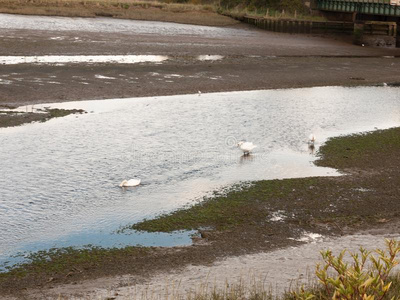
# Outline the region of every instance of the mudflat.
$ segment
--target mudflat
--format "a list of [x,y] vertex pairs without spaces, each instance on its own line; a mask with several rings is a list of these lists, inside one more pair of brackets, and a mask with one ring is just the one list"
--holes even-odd
[[[199,26],[167,23],[99,18],[75,18],[73,22],[68,22],[68,18],[30,16],[2,15],[0,21],[1,56],[30,56],[57,55],[61,56],[92,55],[163,55],[169,58],[160,64],[147,62],[132,64],[83,63],[75,64],[3,64],[0,70],[0,105],[18,106],[28,104],[81,100],[181,94],[205,92],[339,85],[361,85],[389,83],[396,83],[400,77],[399,61],[400,49],[370,48],[352,45],[350,41],[332,37],[284,34],[265,31],[242,24],[225,27]],[[217,60],[200,60],[199,55],[220,55],[224,57]]]
[[[272,33],[241,24],[224,27],[197,26],[143,21],[143,22],[102,18],[90,19],[75,19],[78,25],[58,27],[59,23],[70,22],[65,18],[2,15],[0,21],[0,56],[24,56],[141,55],[161,55],[169,57],[161,63],[147,62],[132,64],[110,63],[48,64],[4,64],[0,69],[0,105],[5,107],[64,101],[166,95],[205,92],[339,85],[395,84],[400,81],[399,49],[367,48],[353,45],[346,39]],[[68,256],[54,254],[53,265],[41,264],[26,266],[0,278],[0,292],[22,298],[43,298],[43,294],[58,297],[50,291],[53,287],[66,283],[73,285],[91,279],[135,273],[137,282],[160,271],[178,270],[190,264],[207,265],[225,257],[268,251],[302,243],[295,240],[282,239],[282,236],[298,238],[304,230],[327,235],[342,235],[356,232],[363,228],[378,229],[384,233],[398,231],[398,150],[398,129],[368,135],[334,141],[326,147],[321,165],[338,168],[350,175],[336,178],[313,178],[259,182],[242,194],[229,194],[236,199],[245,199],[236,213],[242,215],[242,204],[247,208],[245,216],[236,224],[224,223],[224,219],[217,218],[222,223],[214,224],[211,218],[209,224],[216,227],[221,226],[221,230],[204,230],[193,246],[177,248],[129,248],[109,251],[73,252]],[[283,224],[265,224],[265,215],[257,213],[266,202],[274,210],[292,210],[297,217]],[[329,210],[332,203],[338,208],[333,217]],[[69,287],[70,295],[82,292]],[[111,284],[121,284],[121,280],[113,278]],[[164,225],[158,220],[147,226]],[[221,55],[214,59],[202,55]],[[100,283],[88,288],[97,289],[101,287]],[[35,296],[31,291],[36,288],[40,288]],[[374,207],[379,202],[379,213]],[[174,224],[176,230],[180,224]]]

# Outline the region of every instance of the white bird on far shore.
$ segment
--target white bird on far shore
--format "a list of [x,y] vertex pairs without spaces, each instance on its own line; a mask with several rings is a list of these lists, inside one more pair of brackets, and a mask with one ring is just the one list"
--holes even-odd
[[314,134],[310,134],[308,144],[310,145],[314,145],[316,138]]
[[243,151],[244,155],[249,155],[252,150],[257,147],[257,146],[252,143],[253,142],[247,142],[241,141],[237,144],[237,148],[238,147]]
[[122,187],[134,187],[140,185],[141,181],[140,179],[131,179],[129,180],[124,180],[121,182],[119,186]]

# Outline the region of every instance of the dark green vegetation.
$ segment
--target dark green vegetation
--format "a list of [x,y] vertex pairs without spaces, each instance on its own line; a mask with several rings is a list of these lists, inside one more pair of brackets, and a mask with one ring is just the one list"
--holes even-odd
[[56,276],[54,277],[49,277],[49,280],[55,280],[58,273],[68,270],[67,277],[76,272],[82,272],[86,269],[88,269],[105,260],[109,260],[118,259],[123,257],[142,256],[150,252],[149,248],[137,247],[127,247],[123,249],[118,249],[114,248],[110,249],[106,249],[88,246],[88,247],[81,249],[77,249],[70,247],[58,249],[57,248],[46,251],[40,251],[31,254],[26,258],[31,262],[10,269],[9,273],[0,273],[0,281],[9,278],[17,277],[21,278],[29,275],[38,274],[42,276]]
[[282,12],[283,14],[287,13],[291,14],[295,13],[301,14],[310,15],[309,10],[304,4],[304,1],[300,0],[220,0],[220,10],[222,11],[226,10],[230,11],[234,11],[253,14],[266,15],[277,17],[277,16],[282,17]]
[[398,170],[395,163],[396,158],[394,154],[399,153],[400,145],[400,130],[396,128],[385,130],[378,130],[373,132],[333,138],[325,145],[320,149],[319,154],[320,160],[315,163],[320,166],[331,167],[344,170],[357,168],[365,170],[376,169],[389,169],[394,168]]
[[[223,257],[270,250],[299,243],[287,238],[298,238],[304,230],[326,235],[345,234],[363,229],[376,228],[392,229],[400,214],[400,168],[400,127],[363,134],[334,138],[320,148],[318,166],[336,167],[348,175],[337,177],[324,177],[260,181],[216,195],[195,205],[152,220],[147,220],[129,227],[136,230],[159,231],[170,231],[182,229],[199,229],[201,237],[194,237],[195,245],[191,247],[175,248],[141,248],[131,247],[123,249],[70,249],[41,253],[32,257],[32,263],[19,266],[12,269],[7,273],[0,274],[0,292],[15,293],[19,288],[44,287],[55,283],[75,282],[83,279],[126,274],[146,275],[156,271],[178,269],[188,264],[207,264]],[[270,219],[278,212],[285,217],[284,221],[277,222]]]
[[[393,274],[387,278],[385,282],[392,282],[389,290],[385,296],[378,299],[385,300],[398,300],[400,292],[400,274],[393,271]],[[332,295],[327,293],[326,290],[319,285],[315,283],[310,285],[312,286],[305,291],[317,296],[313,300],[332,300]],[[297,300],[299,299],[288,293],[283,296],[281,300]],[[258,298],[262,295],[258,295],[253,299],[264,299],[262,298]],[[349,299],[362,299],[354,297]]]
[[231,229],[233,227],[241,225],[257,226],[261,225],[265,226],[268,222],[268,218],[273,216],[270,214],[278,210],[285,210],[289,216],[292,214],[292,208],[295,209],[295,203],[290,203],[295,200],[294,198],[280,206],[280,199],[285,198],[292,198],[292,195],[303,198],[307,196],[309,187],[312,187],[319,183],[319,178],[272,180],[255,182],[251,187],[238,191],[229,192],[225,195],[204,199],[204,201],[188,209],[179,210],[171,214],[161,216],[153,220],[146,220],[137,224],[132,225],[130,229],[154,232],[160,231],[167,232],[183,229],[200,229],[203,227],[207,227],[215,229],[219,231]]
[[69,110],[61,109],[46,109],[39,113],[33,112],[28,112],[6,111],[8,110],[2,111],[0,109],[0,127],[8,127],[17,126],[28,123],[35,122],[44,122],[49,120],[53,118],[62,117],[72,114],[81,114],[86,112],[80,109],[73,109]]

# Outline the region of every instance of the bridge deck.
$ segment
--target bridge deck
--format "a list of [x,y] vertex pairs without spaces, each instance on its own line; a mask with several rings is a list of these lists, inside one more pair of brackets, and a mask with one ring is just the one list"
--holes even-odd
[[349,12],[355,12],[365,14],[377,15],[388,16],[400,16],[400,0],[317,0],[317,9],[326,11]]

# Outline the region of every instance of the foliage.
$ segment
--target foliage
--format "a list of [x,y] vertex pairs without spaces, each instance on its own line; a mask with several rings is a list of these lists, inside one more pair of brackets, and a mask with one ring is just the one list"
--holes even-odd
[[244,9],[250,12],[265,11],[269,10],[270,11],[274,11],[276,10],[281,12],[282,10],[288,12],[292,12],[305,13],[307,10],[302,0],[221,0],[220,4],[223,9],[231,10],[235,8]]
[[[345,262],[345,250],[341,252],[338,256],[334,256],[330,250],[321,252],[324,263],[323,265],[317,265],[316,274],[322,286],[322,292],[319,293],[318,299],[370,300],[387,299],[388,294],[392,284],[392,282],[389,276],[391,271],[400,262],[396,259],[396,255],[400,252],[400,242],[393,240],[386,240],[387,252],[380,249],[375,250],[376,256],[361,247],[359,253],[350,253],[352,263]],[[298,292],[294,292],[295,299],[310,300],[317,297],[317,293],[302,289]],[[391,299],[400,299],[399,295],[391,297]]]

